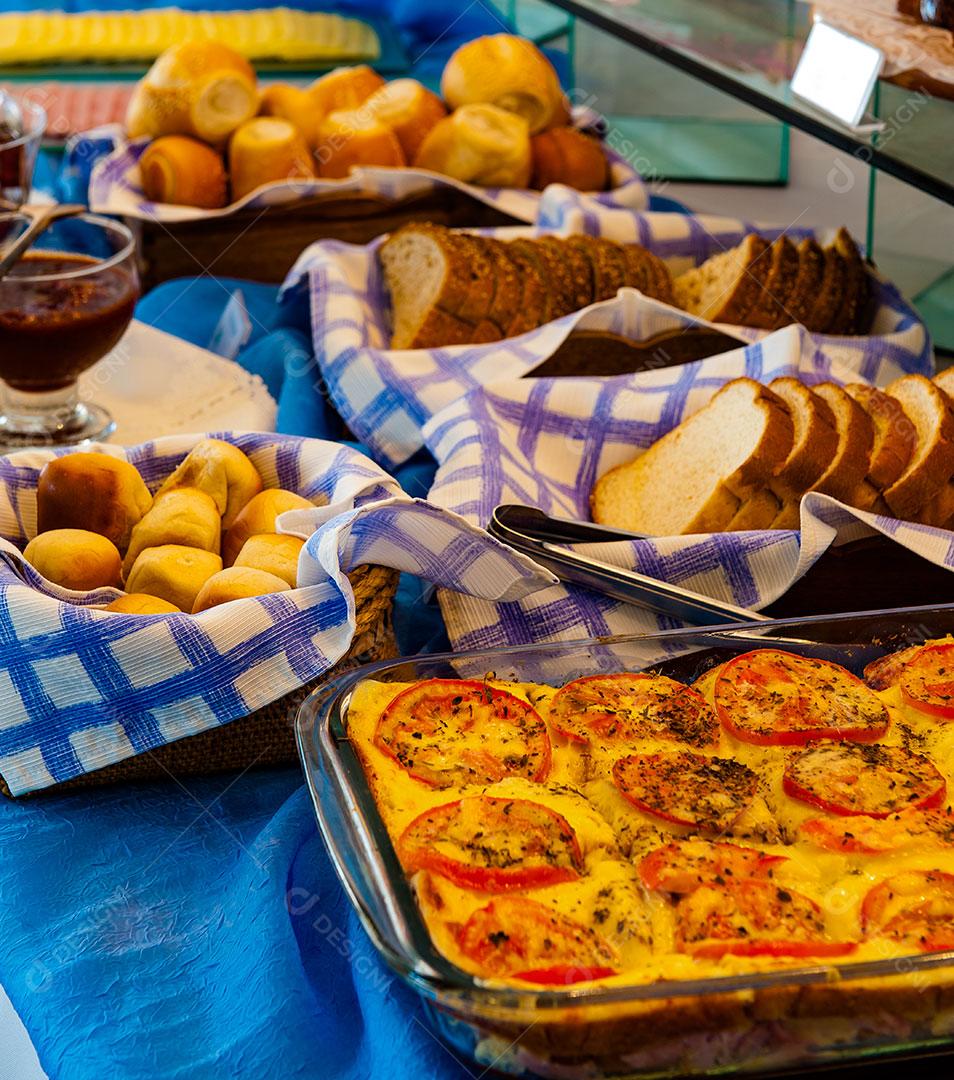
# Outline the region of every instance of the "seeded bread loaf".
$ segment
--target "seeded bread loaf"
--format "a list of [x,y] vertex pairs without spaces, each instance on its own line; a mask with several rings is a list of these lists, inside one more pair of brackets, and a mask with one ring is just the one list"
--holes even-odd
[[798,251],[787,237],[781,236],[771,243],[769,252],[765,257],[770,263],[762,288],[754,304],[742,317],[744,325],[762,329],[771,330],[791,322],[788,310],[799,267]]

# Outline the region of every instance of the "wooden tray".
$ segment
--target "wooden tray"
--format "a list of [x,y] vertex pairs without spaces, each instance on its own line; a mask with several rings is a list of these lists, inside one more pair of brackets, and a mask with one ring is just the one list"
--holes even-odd
[[430,221],[450,227],[493,227],[523,223],[453,189],[448,188],[394,202],[377,196],[351,196],[325,195],[290,206],[241,211],[226,217],[171,225],[127,219],[127,223],[140,235],[144,291],[168,279],[213,273],[218,277],[230,276],[271,283],[281,282],[305,247],[316,241],[329,238],[362,245],[410,221]]

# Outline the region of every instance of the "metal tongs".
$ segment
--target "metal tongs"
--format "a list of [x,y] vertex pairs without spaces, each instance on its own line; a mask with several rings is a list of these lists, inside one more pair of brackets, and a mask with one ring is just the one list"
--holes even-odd
[[670,616],[690,625],[705,626],[729,623],[771,621],[764,615],[674,585],[567,549],[559,545],[579,543],[594,543],[646,539],[645,535],[547,515],[538,508],[504,503],[496,508],[487,529],[491,535],[550,570],[562,581],[585,587],[610,597]]

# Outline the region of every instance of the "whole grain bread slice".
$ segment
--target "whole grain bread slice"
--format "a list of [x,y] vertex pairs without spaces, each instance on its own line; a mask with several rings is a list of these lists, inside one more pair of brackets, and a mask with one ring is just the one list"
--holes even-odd
[[799,262],[797,249],[785,235],[779,237],[770,245],[770,265],[761,290],[751,308],[741,316],[745,325],[762,329],[771,330],[791,320],[787,310],[788,299],[792,292],[798,275]]
[[740,245],[711,257],[699,266],[680,275],[673,282],[674,301],[677,305],[690,313],[713,322],[741,324],[746,314],[757,301],[771,263],[766,254],[769,249],[768,242],[756,233],[747,235]]
[[559,318],[574,310],[574,288],[564,261],[558,258],[550,248],[526,237],[509,242],[508,248],[512,257],[519,263],[521,259],[531,262],[535,267],[547,291],[546,321]]
[[654,443],[637,459],[611,469],[600,478],[590,495],[593,521],[626,529],[662,535],[723,531],[735,517],[741,503],[762,488],[791,450],[793,425],[786,406],[771,390],[748,378],[739,378],[723,386],[708,404]]
[[807,329],[817,332],[826,332],[836,316],[841,304],[845,286],[845,270],[843,258],[832,245],[823,249],[824,261],[822,277],[814,303],[805,322]]
[[838,231],[832,245],[843,260],[845,283],[840,307],[828,328],[829,333],[852,335],[864,332],[863,319],[867,311],[870,283],[868,271],[857,245],[845,228],[841,227]]
[[814,329],[809,324],[810,315],[816,301],[824,273],[825,259],[823,249],[813,238],[807,237],[801,240],[797,246],[799,266],[792,292],[788,300],[787,307],[792,322],[804,325],[809,329]]
[[630,244],[622,246],[627,268],[626,284],[638,289],[646,295],[668,304],[673,304],[673,279],[668,267],[659,257],[640,245]]
[[905,470],[914,452],[917,441],[915,428],[898,400],[893,398],[874,387],[859,383],[846,384],[844,389],[866,411],[874,426],[874,442],[869,465],[868,479],[880,491],[884,491],[895,483]]
[[517,308],[506,328],[506,337],[518,336],[541,325],[548,320],[548,291],[546,283],[531,260],[527,259],[518,253],[513,253],[519,269],[520,295]]
[[894,516],[904,520],[916,520],[954,475],[954,414],[952,400],[942,388],[921,375],[906,375],[894,381],[885,389],[889,396],[896,399],[915,428],[917,443],[905,471],[883,494]]
[[564,264],[573,290],[573,312],[589,306],[594,300],[595,292],[592,263],[589,257],[577,247],[568,243],[566,239],[552,236],[543,236],[537,241]]

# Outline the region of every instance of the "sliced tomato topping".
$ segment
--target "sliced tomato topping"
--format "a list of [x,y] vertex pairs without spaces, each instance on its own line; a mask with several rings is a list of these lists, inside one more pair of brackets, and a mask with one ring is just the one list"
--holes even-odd
[[811,746],[788,762],[783,777],[783,789],[789,796],[830,813],[844,816],[861,815],[882,819],[907,809],[935,809],[943,805],[946,789],[944,778],[929,759],[899,746],[887,746],[878,744],[830,743]]
[[429,809],[410,822],[399,840],[398,849],[404,867],[410,874],[423,869],[430,870],[466,888],[491,892],[537,887],[577,879],[583,863],[581,849],[573,829],[562,815],[535,801],[478,795]]
[[887,655],[869,663],[864,669],[864,680],[870,688],[876,691],[882,691],[897,685],[906,666],[914,657],[923,646],[915,645]]
[[786,856],[769,855],[755,849],[724,842],[716,842],[700,839],[690,839],[669,843],[645,855],[637,866],[641,879],[648,888],[665,892],[685,894],[703,884],[723,884],[730,880],[738,880],[755,877],[770,877],[777,866],[787,860]]
[[555,965],[548,968],[535,969],[514,973],[513,977],[520,980],[546,985],[562,986],[609,977],[618,973],[612,968],[595,966],[584,968],[568,965]]
[[725,730],[742,741],[762,745],[799,745],[823,739],[874,742],[884,734],[889,725],[889,715],[883,703],[863,682],[839,665],[822,660],[802,657],[779,650],[765,649],[740,655],[727,662],[721,670],[715,684],[716,712]]
[[900,678],[901,695],[906,704],[920,712],[946,719],[954,718],[954,643],[921,646],[908,661]]
[[886,937],[908,946],[927,952],[954,950],[954,875],[938,871],[913,870],[896,875],[881,882],[868,892],[861,906],[862,931],[869,937]]
[[434,679],[416,684],[399,693],[383,712],[375,731],[374,745],[393,758],[414,778],[437,788],[495,782],[507,776],[521,776],[538,782],[547,779],[552,752],[545,722],[529,704],[510,693],[478,681]]
[[898,851],[911,847],[941,848],[954,845],[954,817],[944,812],[925,812],[910,810],[882,819],[856,817],[847,821],[843,818],[814,818],[804,821],[798,828],[799,836],[825,850],[841,854],[880,854]]
[[676,824],[713,832],[722,831],[731,825],[752,800],[758,785],[757,774],[741,762],[684,751],[624,756],[613,765],[613,777],[617,787],[624,797],[639,809]]
[[567,684],[554,696],[550,706],[549,720],[554,729],[566,737],[582,743],[628,742],[648,738],[671,740],[702,748],[716,745],[719,735],[719,724],[713,712],[698,692],[668,677],[644,674],[620,673],[584,677]]
[[676,946],[679,951],[702,957],[717,958],[726,955],[795,957],[844,955],[857,947],[853,942],[833,942],[827,939],[821,908],[809,898],[768,881],[751,879],[722,885],[702,885],[680,900],[676,908]]
[[489,976],[510,976],[546,982],[550,979],[537,980],[531,977],[533,973],[572,969],[580,975],[573,982],[603,977],[615,973],[618,959],[611,945],[593,930],[579,921],[559,913],[537,901],[520,897],[499,897],[473,913],[459,929],[457,939],[460,950]]

